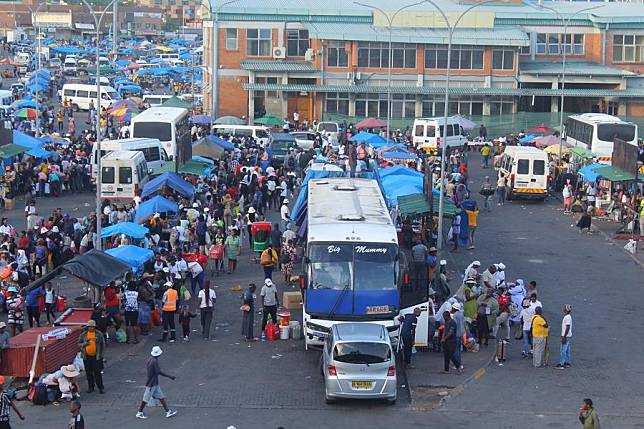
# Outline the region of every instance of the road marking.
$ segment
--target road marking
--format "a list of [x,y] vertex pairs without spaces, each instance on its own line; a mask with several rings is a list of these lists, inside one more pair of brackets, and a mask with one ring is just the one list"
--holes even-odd
[[526,237],[518,237],[515,239],[520,240],[528,240],[528,238]]
[[544,262],[544,260],[540,259],[529,259],[528,262],[538,264],[543,264]]
[[486,372],[486,369],[484,368],[479,368],[473,375],[473,379],[475,380],[479,380]]

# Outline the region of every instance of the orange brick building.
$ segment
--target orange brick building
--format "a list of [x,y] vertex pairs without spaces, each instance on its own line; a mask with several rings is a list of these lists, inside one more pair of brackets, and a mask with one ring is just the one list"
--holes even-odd
[[[410,120],[417,116],[442,116],[449,31],[442,16],[428,3],[397,10],[386,0],[369,1],[369,7],[341,0],[327,0],[324,9],[316,9],[317,2],[310,0],[295,2],[284,0],[246,0],[223,7],[219,13],[218,46],[219,115],[253,116],[265,113],[290,119],[296,110],[303,120],[386,116],[387,102],[391,98],[392,117]],[[563,51],[566,50],[565,99],[564,112],[602,112],[620,115],[644,115],[644,24],[634,17],[644,16],[644,5],[639,3],[542,2],[542,7],[513,2],[479,5],[464,14],[453,33],[449,114],[489,116],[522,111],[559,112],[563,65]],[[438,2],[451,24],[473,4],[443,0]],[[204,13],[204,64],[210,65],[213,21]],[[211,106],[210,67],[205,67],[204,106]],[[391,74],[389,67],[391,39]],[[569,24],[564,32],[564,20]]]

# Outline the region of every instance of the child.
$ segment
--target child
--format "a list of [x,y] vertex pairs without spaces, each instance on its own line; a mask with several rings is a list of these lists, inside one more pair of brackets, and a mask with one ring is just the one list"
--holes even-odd
[[179,314],[179,323],[181,324],[183,333],[183,341],[189,341],[190,327],[190,319],[196,317],[196,314],[190,312],[188,305],[182,305],[181,310]]
[[55,301],[56,297],[51,282],[47,282],[45,292],[45,303],[47,323],[51,325],[56,318],[54,311],[55,307]]
[[85,429],[83,416],[80,414],[81,404],[79,400],[74,400],[70,402],[69,410],[70,408],[71,418],[68,425],[69,429]]

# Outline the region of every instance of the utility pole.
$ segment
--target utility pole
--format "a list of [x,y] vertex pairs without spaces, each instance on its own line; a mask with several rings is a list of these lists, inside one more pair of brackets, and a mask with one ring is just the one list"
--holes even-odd
[[119,14],[118,7],[119,1],[115,1],[113,7],[113,16],[112,31],[113,35],[112,46],[112,51],[113,59],[117,58],[117,49],[120,29],[119,28]]

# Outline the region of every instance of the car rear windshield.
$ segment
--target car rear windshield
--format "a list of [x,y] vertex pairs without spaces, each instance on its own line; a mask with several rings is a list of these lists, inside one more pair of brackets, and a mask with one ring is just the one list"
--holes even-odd
[[355,364],[373,364],[387,362],[391,359],[391,351],[390,346],[384,343],[366,342],[350,342],[336,344],[333,354],[333,359],[339,362]]

